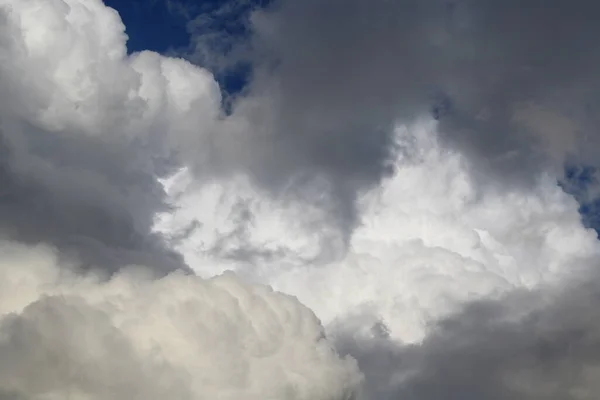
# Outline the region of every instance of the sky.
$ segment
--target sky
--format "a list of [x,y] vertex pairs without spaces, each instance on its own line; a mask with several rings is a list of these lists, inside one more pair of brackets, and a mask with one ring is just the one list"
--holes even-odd
[[0,0],[0,400],[240,399],[273,400],[447,400],[454,399],[585,400],[598,398],[600,366],[599,292],[600,284],[598,115],[600,7],[594,1],[350,0],[194,1],[190,0]]
[[[128,52],[149,50],[164,54],[184,57],[198,63],[207,64],[200,58],[201,53],[196,51],[196,38],[201,31],[204,36],[220,37],[220,40],[213,40],[213,46],[218,47],[214,51],[223,52],[223,43],[228,42],[228,38],[247,37],[246,19],[250,10],[267,5],[268,0],[225,0],[177,1],[155,0],[145,1],[107,0],[104,4],[118,11],[126,27]],[[242,63],[237,63],[231,68],[215,71],[222,91],[227,94],[235,94],[242,90],[248,81],[249,65]],[[210,16],[207,22],[201,23],[197,16]]]
[[140,1],[108,0],[103,3],[117,11],[126,27],[126,32],[128,36],[127,47],[129,53],[145,50],[155,51],[161,53],[187,46],[189,42],[189,36],[186,27],[186,18],[170,10],[167,2],[157,1]]

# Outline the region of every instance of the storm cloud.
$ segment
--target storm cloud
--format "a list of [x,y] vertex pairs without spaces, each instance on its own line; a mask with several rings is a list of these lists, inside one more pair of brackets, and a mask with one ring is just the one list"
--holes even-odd
[[434,323],[428,336],[419,344],[406,345],[383,336],[360,337],[352,333],[339,336],[337,345],[341,352],[352,354],[366,373],[366,381],[373,399],[440,399],[457,398],[470,399],[485,398],[502,400],[509,399],[591,399],[597,396],[600,359],[599,355],[597,302],[599,293],[597,271],[588,272],[585,283],[580,280],[558,287],[545,287],[541,290],[529,291],[516,290],[500,300],[473,302],[457,313]]
[[[329,156],[320,161],[336,170],[365,174],[369,170],[375,178],[382,175],[389,145],[390,125],[394,120],[414,118],[430,110],[442,121],[448,140],[464,149],[481,164],[516,174],[535,173],[541,162],[563,162],[567,156],[583,157],[593,141],[599,79],[595,66],[599,60],[600,52],[595,44],[599,31],[596,23],[600,10],[594,1],[584,1],[573,4],[561,1],[542,2],[494,1],[317,1],[303,2],[280,1],[254,14],[252,44],[260,57],[270,56],[268,64],[256,62],[258,66],[251,90],[272,95],[277,99],[277,113],[280,130],[298,129],[291,136],[314,150],[307,154],[317,154],[316,147]],[[314,126],[327,130],[316,134]],[[519,161],[501,159],[513,155]]]
[[[599,31],[596,23],[600,9],[592,0],[573,4],[562,1],[412,1],[312,0],[300,2],[282,0],[272,2],[247,14],[246,36],[228,36],[228,48],[243,49],[228,53],[230,63],[250,63],[253,72],[246,88],[234,101],[231,121],[242,119],[249,124],[242,135],[223,135],[218,141],[231,139],[244,148],[244,155],[234,150],[229,163],[240,163],[266,185],[276,186],[294,174],[319,174],[334,182],[335,197],[347,211],[340,218],[356,218],[352,205],[358,191],[376,184],[391,173],[390,159],[393,155],[393,125],[398,121],[410,122],[428,113],[440,120],[447,144],[466,153],[483,181],[490,179],[510,185],[528,185],[549,168],[559,177],[565,162],[575,160],[596,165],[595,155],[599,76],[596,70],[600,52],[595,44]],[[210,22],[218,20],[219,11],[212,15],[203,14],[190,22],[196,53],[223,55],[222,46],[202,42],[211,35]],[[248,2],[236,2],[238,9],[249,8]],[[203,21],[202,30],[193,21]],[[221,13],[232,10],[230,3]],[[357,221],[347,221],[350,229]]]

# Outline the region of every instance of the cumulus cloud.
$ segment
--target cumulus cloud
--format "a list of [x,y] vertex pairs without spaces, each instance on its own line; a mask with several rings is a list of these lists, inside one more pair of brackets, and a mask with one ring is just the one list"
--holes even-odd
[[[117,14],[97,0],[0,0],[0,351],[0,398],[201,398],[309,399],[466,398],[585,399],[594,397],[597,364],[594,313],[599,247],[595,232],[583,227],[575,199],[556,184],[565,161],[595,165],[592,102],[596,86],[595,6],[586,2],[570,7],[557,3],[405,1],[280,1],[251,14],[249,46],[218,61],[226,64],[240,57],[253,65],[250,86],[223,112],[221,90],[210,72],[186,61],[149,52],[127,54],[124,28]],[[595,193],[576,194],[592,202]]]
[[353,359],[339,358],[325,338],[318,320],[312,312],[292,297],[274,292],[270,288],[245,284],[230,272],[207,280],[177,272],[158,280],[151,280],[148,271],[138,267],[132,267],[105,281],[94,275],[79,276],[67,265],[57,266],[56,251],[45,247],[32,248],[2,241],[0,312],[0,397],[20,399],[56,399],[60,398],[89,399],[173,398],[186,399],[328,399],[352,399],[362,378]]
[[[576,201],[559,187],[552,174],[540,177],[532,187],[506,190],[506,186],[480,183],[465,155],[445,147],[442,124],[432,120],[423,120],[411,125],[398,125],[395,130],[396,155],[394,175],[360,198],[361,222],[353,234],[348,251],[335,258],[314,258],[327,240],[327,229],[317,230],[307,221],[323,221],[322,208],[265,195],[242,178],[198,188],[185,170],[165,182],[166,190],[175,206],[174,212],[161,215],[156,225],[200,275],[209,276],[230,269],[253,281],[266,282],[278,289],[295,295],[319,316],[340,353],[354,356],[365,376],[367,399],[439,399],[451,397],[513,399],[592,398],[595,392],[593,367],[598,361],[594,349],[593,297],[597,281],[595,269],[600,251],[595,232],[583,226]],[[573,328],[579,332],[572,345],[582,347],[577,355],[562,350]],[[331,230],[329,238],[335,238],[337,231]]]
[[348,399],[357,398],[361,375],[352,359],[338,357],[326,339],[316,315],[292,297],[274,292],[268,287],[245,284],[231,272],[206,281],[189,273],[180,257],[167,247],[161,236],[151,232],[155,211],[166,210],[158,177],[173,169],[186,149],[193,146],[196,165],[209,160],[208,134],[220,113],[220,91],[211,74],[184,61],[148,52],[126,55],[124,28],[116,12],[104,6],[100,0],[1,0],[0,9],[1,22],[0,113],[0,397],[8,399],[166,399]]
[[163,208],[163,193],[154,176],[167,171],[180,147],[187,147],[182,132],[190,131],[202,135],[197,129],[201,122],[207,127],[219,112],[220,93],[210,73],[181,60],[165,58],[149,52],[126,56],[124,27],[117,13],[98,1],[29,0],[25,1],[4,0],[0,3],[2,40],[0,47],[2,62],[0,78],[2,124],[0,131],[1,230],[5,236],[33,243],[46,242],[79,256],[86,265],[101,265],[113,270],[129,263],[142,263],[169,270],[182,267],[181,259],[165,247],[161,239],[149,232],[154,212]]
[[437,121],[424,120],[412,125],[398,125],[394,133],[398,151],[394,167],[397,172],[379,187],[364,193],[358,202],[361,216],[360,226],[353,232],[347,252],[337,229],[331,229],[315,195],[313,203],[286,202],[285,194],[275,200],[240,179],[198,188],[184,170],[165,183],[175,211],[160,215],[155,228],[169,237],[174,248],[180,251],[197,273],[207,276],[229,269],[294,295],[314,310],[327,326],[333,329],[346,319],[365,318],[367,328],[382,321],[392,338],[412,342],[421,340],[427,332],[428,323],[457,310],[467,301],[497,297],[516,288],[534,288],[543,283],[554,283],[583,270],[596,260],[600,251],[595,232],[582,226],[575,199],[562,191],[552,176],[541,177],[531,189],[507,189],[487,184],[482,186],[475,177],[468,161],[461,153],[445,149]]

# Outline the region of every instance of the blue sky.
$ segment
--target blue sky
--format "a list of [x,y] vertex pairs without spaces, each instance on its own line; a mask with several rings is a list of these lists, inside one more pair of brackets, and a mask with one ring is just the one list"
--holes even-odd
[[[243,38],[246,32],[243,22],[243,17],[251,8],[269,3],[267,0],[119,0],[104,0],[105,4],[118,11],[126,27],[126,31],[129,37],[128,44],[128,52],[134,52],[144,50],[150,50],[165,54],[171,54],[184,55],[191,44],[188,24],[191,19],[200,15],[209,16],[208,22],[202,25],[196,24],[193,33],[197,35],[203,33],[217,34],[223,38]],[[237,65],[236,67],[225,71],[213,71],[225,94],[236,94],[244,87],[248,79],[250,69],[245,65]],[[216,11],[225,9],[227,12],[217,13]]]
[[578,201],[580,206],[579,211],[586,226],[593,228],[600,234],[600,200],[587,196],[588,190],[598,188],[597,169],[592,167],[583,165],[567,165],[565,168],[565,176],[566,182],[560,184],[565,191],[573,195]]
[[175,15],[169,11],[166,5],[166,1],[160,0],[104,0],[105,4],[117,10],[126,26],[126,31],[129,37],[128,46],[128,50],[131,52],[143,50],[151,50],[163,53],[168,51],[171,48],[183,47],[187,45],[189,40],[189,36],[186,29],[186,20],[181,16]]

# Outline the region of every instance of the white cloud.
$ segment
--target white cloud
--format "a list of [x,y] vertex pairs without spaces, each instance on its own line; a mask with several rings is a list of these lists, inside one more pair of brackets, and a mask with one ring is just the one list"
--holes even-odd
[[7,20],[4,27],[7,41],[2,48],[5,58],[3,80],[12,80],[17,95],[30,96],[26,101],[40,107],[25,117],[51,131],[68,130],[82,134],[101,136],[107,141],[121,140],[125,142],[141,137],[146,141],[153,136],[186,132],[188,136],[193,132],[199,134],[200,122],[207,124],[218,116],[220,104],[220,91],[211,73],[180,59],[168,58],[149,51],[127,56],[125,28],[115,10],[107,7],[99,0],[82,1],[78,0],[1,0],[0,5]]
[[[300,262],[311,258],[330,243],[313,232],[327,232],[328,227],[323,214],[307,205],[292,205],[263,196],[241,179],[195,189],[182,172],[165,186],[179,209],[161,216],[156,228],[173,235],[186,233],[175,245],[184,255],[190,266],[206,277],[230,268],[295,296],[313,309],[331,331],[346,319],[367,315],[368,329],[378,318],[384,322],[393,338],[411,341],[423,339],[428,323],[455,310],[467,300],[495,297],[514,288],[532,288],[544,283],[556,282],[587,265],[600,251],[594,232],[582,227],[576,201],[559,188],[552,176],[542,177],[531,190],[498,188],[493,182],[482,184],[472,179],[471,167],[464,157],[439,145],[437,127],[433,121],[421,121],[409,126],[398,125],[396,132],[399,148],[395,175],[384,182],[382,186],[364,193],[360,201],[362,223],[354,232],[348,253],[336,262],[324,264]],[[229,258],[225,263],[212,251],[218,243],[221,248],[229,246],[229,254],[235,254],[235,248],[272,250],[272,257],[251,263]],[[236,204],[242,202],[252,222],[234,219]],[[298,221],[306,221],[312,215],[323,224],[319,229],[310,229]],[[197,222],[191,230],[189,224],[194,218]]]
[[108,281],[74,275],[67,266],[57,267],[54,251],[47,248],[31,248],[3,241],[0,245],[3,256],[0,262],[0,359],[0,396],[12,394],[17,398],[42,399],[74,398],[91,400],[144,398],[149,399],[179,398],[184,399],[346,399],[352,394],[361,379],[353,359],[340,359],[325,339],[319,322],[312,312],[292,297],[274,292],[267,287],[243,284],[232,272],[206,280],[177,272],[159,280],[151,280],[141,268],[124,271]]

